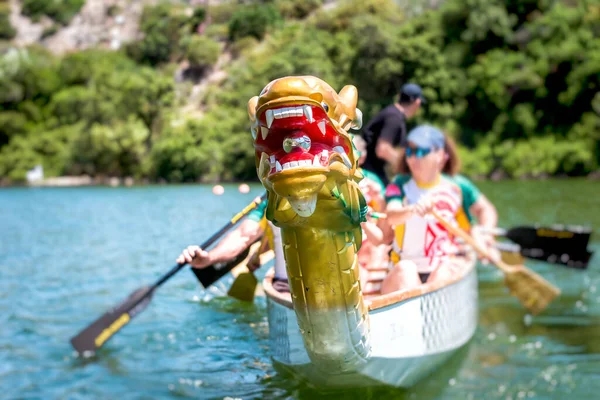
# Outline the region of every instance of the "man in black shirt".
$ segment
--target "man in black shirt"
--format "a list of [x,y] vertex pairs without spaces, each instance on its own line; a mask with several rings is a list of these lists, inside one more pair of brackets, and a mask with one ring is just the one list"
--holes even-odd
[[426,102],[423,96],[421,87],[413,83],[409,83],[402,86],[399,96],[398,102],[390,105],[385,108],[372,118],[365,127],[362,134],[367,143],[367,156],[362,168],[377,174],[386,186],[389,182],[385,170],[386,162],[395,167],[400,156],[397,146],[405,146],[407,131],[406,124],[406,120],[412,118],[418,111],[421,105]]

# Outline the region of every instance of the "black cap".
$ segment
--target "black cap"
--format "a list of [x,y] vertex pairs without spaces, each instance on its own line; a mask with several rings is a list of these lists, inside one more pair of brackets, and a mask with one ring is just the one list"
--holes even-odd
[[421,103],[426,103],[426,100],[422,93],[422,89],[419,85],[412,83],[407,83],[401,87],[400,94],[401,102],[405,99],[411,101],[415,101],[418,97],[421,101]]

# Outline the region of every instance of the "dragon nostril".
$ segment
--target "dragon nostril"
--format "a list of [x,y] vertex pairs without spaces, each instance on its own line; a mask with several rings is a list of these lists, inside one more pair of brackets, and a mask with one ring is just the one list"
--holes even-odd
[[304,135],[297,137],[288,137],[284,139],[283,144],[283,148],[286,153],[290,153],[294,148],[298,147],[306,151],[310,150],[311,145],[311,141],[309,137]]

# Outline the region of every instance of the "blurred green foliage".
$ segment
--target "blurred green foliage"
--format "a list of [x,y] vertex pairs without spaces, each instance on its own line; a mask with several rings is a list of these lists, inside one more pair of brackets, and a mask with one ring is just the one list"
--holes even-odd
[[229,40],[233,41],[248,36],[253,37],[259,40],[263,39],[269,28],[277,25],[280,21],[281,17],[277,8],[270,4],[258,4],[256,5],[248,5],[240,6],[232,15],[228,23]]
[[[226,2],[190,11],[185,7],[160,3],[144,10],[140,25],[141,39],[128,45],[125,52],[89,50],[57,58],[38,48],[5,51],[0,58],[0,179],[23,181],[26,171],[41,162],[49,175],[80,174],[145,177],[176,182],[256,178],[254,155],[246,111],[247,101],[273,79],[286,75],[309,74],[318,76],[339,90],[345,84],[356,84],[365,122],[383,107],[392,102],[401,84],[411,81],[421,84],[428,102],[411,126],[423,122],[437,124],[458,140],[466,175],[485,177],[500,173],[513,178],[559,175],[584,175],[600,168],[600,0],[447,0],[437,9],[401,9],[393,0],[343,0],[323,7],[322,1],[272,1]],[[201,114],[184,112],[180,85],[173,78],[174,65],[186,59],[192,68],[211,69],[222,51],[229,51],[234,58],[226,67],[226,79],[203,86]]]
[[0,40],[4,40],[11,39],[16,35],[16,31],[10,22],[10,4],[8,0],[0,0]]
[[85,0],[22,0],[22,14],[29,17],[34,21],[39,21],[40,17],[46,16],[63,25],[67,25],[75,14],[76,15],[85,3]]

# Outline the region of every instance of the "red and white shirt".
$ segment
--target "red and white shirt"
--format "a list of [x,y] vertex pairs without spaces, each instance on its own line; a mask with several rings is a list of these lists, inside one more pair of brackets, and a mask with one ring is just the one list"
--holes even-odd
[[[392,253],[390,259],[394,264],[401,259],[407,259],[416,263],[419,273],[430,273],[451,254],[455,254],[458,250],[457,244],[442,225],[430,214],[423,217],[412,215],[405,223],[394,227],[394,240],[392,244]],[[405,206],[415,204],[426,196],[432,201],[435,209],[441,216],[455,225],[459,225],[456,220],[458,215],[462,212],[462,195],[460,187],[449,179],[442,175],[436,184],[428,186],[418,185],[416,181],[409,176],[400,175],[394,178],[393,182],[386,187],[386,199],[388,203],[400,202]]]

